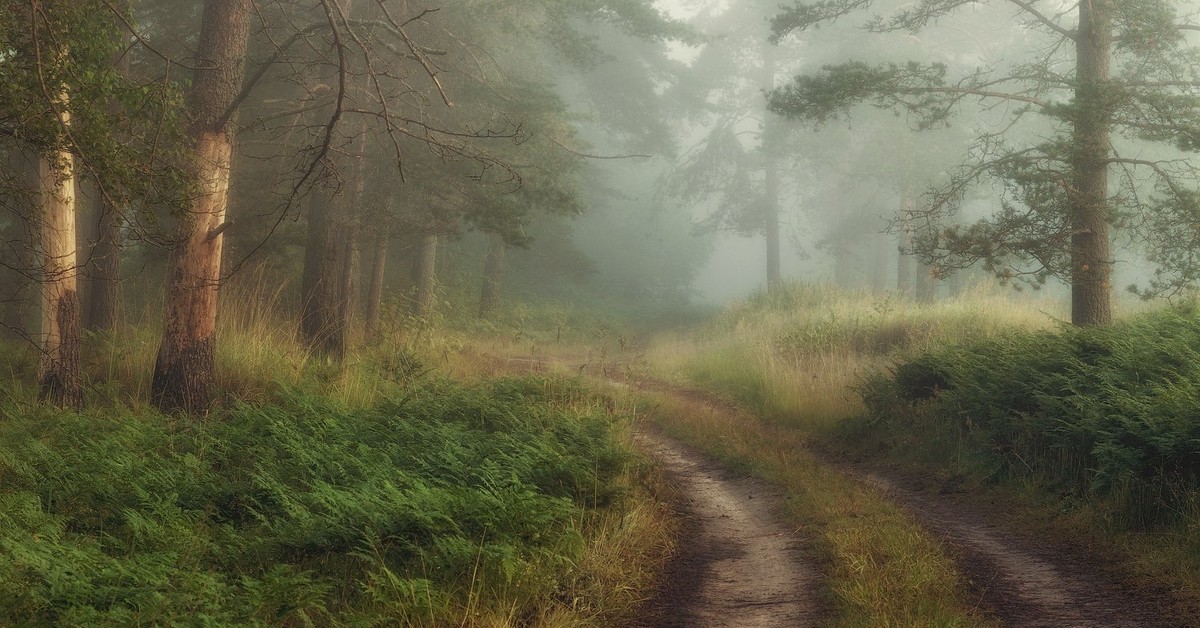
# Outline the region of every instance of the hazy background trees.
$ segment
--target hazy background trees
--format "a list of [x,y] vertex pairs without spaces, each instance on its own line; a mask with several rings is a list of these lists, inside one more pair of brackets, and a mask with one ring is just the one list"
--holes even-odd
[[[795,278],[930,300],[988,274],[1053,290],[1069,285],[1079,324],[1104,324],[1113,281],[1135,283],[1145,295],[1185,293],[1194,284],[1196,84],[1189,9],[1162,1],[1054,14],[1034,3],[879,5],[880,18],[854,21],[862,2],[779,5],[759,0],[479,0],[445,5],[425,0],[262,0],[193,2],[88,0],[30,5],[9,1],[0,17],[0,118],[3,323],[8,334],[38,346],[43,397],[66,406],[80,404],[79,341],[134,323],[164,330],[152,395],[162,407],[201,413],[214,399],[212,354],[222,286],[252,270],[279,295],[299,343],[321,363],[336,364],[399,316],[414,327],[463,311],[502,326],[519,302],[569,302],[582,309],[661,321],[705,303],[705,284],[735,295]],[[746,237],[752,253],[733,257],[729,234]]]

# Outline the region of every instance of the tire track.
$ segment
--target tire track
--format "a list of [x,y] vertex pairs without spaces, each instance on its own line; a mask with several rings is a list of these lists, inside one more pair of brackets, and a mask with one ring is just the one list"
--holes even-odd
[[667,569],[664,585],[638,626],[671,627],[723,627],[756,628],[817,625],[821,617],[818,570],[806,560],[794,528],[785,523],[782,495],[761,481],[732,474],[728,469],[667,437],[644,430],[638,434],[639,445],[660,463],[666,477],[676,487],[682,503],[678,505],[686,522],[679,552]]

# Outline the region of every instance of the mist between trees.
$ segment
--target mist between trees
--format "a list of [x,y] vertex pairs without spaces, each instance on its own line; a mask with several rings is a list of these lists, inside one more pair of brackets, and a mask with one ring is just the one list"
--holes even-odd
[[[757,0],[459,0],[443,3],[412,0],[85,0],[24,3],[0,3],[0,121],[3,326],[40,350],[39,385],[43,398],[68,407],[82,404],[80,334],[135,323],[162,328],[149,396],[159,408],[202,414],[213,404],[217,317],[223,286],[255,267],[269,289],[280,286],[300,339],[314,354],[334,363],[378,334],[384,317],[401,309],[411,325],[468,310],[485,320],[503,315],[516,299],[570,301],[580,308],[646,318],[681,315],[706,302],[703,286],[765,286],[770,293],[791,277],[934,300],[985,278],[1070,292],[1072,322],[1099,326],[1110,322],[1115,283],[1146,297],[1186,294],[1195,284],[1200,223],[1194,151],[1200,142],[1195,6],[1163,0],[1102,0],[1084,3],[829,0],[812,4]],[[729,257],[725,231],[754,240],[750,256]]]

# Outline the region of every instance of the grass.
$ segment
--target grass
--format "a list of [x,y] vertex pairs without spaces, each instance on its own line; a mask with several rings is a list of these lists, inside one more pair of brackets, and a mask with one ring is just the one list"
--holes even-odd
[[647,350],[646,359],[658,376],[683,381],[728,393],[751,408],[758,414],[821,435],[830,435],[843,420],[863,414],[865,407],[854,389],[866,376],[886,369],[901,354],[944,343],[1004,334],[1011,328],[1042,328],[1053,324],[1060,311],[1049,300],[1015,299],[983,284],[958,297],[924,306],[896,298],[878,299],[864,292],[844,293],[830,286],[788,285],[779,295],[760,295],[730,307],[713,322],[693,332],[657,339]]
[[[924,304],[816,286],[792,286],[776,295],[760,295],[732,307],[706,326],[657,341],[646,351],[651,370],[659,377],[720,392],[752,410],[756,417],[723,432],[706,419],[669,421],[676,433],[778,482],[805,502],[821,503],[779,460],[778,442],[797,449],[811,442],[883,463],[901,464],[930,478],[948,478],[1018,513],[1037,534],[1072,540],[1114,560],[1149,586],[1167,586],[1178,594],[1185,609],[1200,609],[1200,522],[1195,471],[1196,361],[1190,358],[1200,345],[1195,316],[1128,307],[1113,329],[1078,333],[1062,323],[1065,313],[1056,302],[979,287],[954,299]],[[890,539],[845,535],[847,553],[832,552],[834,569],[870,569],[871,561],[858,557],[888,546]],[[814,532],[833,547],[839,525],[833,517],[815,525]],[[916,590],[896,580],[896,603],[922,605],[922,598],[902,592]],[[939,558],[914,556],[909,568],[935,574]],[[855,488],[830,479],[831,494],[854,495]],[[868,593],[847,599],[874,599]]]
[[336,365],[303,348],[280,287],[254,277],[226,287],[219,319],[217,376],[222,398],[211,416],[197,422],[159,415],[146,402],[157,342],[156,312],[146,312],[140,324],[86,337],[83,349],[88,408],[83,414],[56,412],[36,404],[34,350],[17,344],[0,353],[0,366],[12,376],[0,389],[0,503],[0,623],[79,623],[91,625],[166,623],[180,617],[221,625],[579,626],[616,624],[637,612],[671,546],[673,525],[652,466],[634,454],[629,423],[600,399],[561,377],[502,378],[497,368],[476,368],[475,331],[402,319],[394,310],[380,337]]
[[969,602],[952,559],[947,556],[938,543],[882,494],[842,474],[816,459],[807,448],[804,434],[765,422],[727,405],[675,394],[650,394],[633,400],[644,417],[667,433],[785,489],[788,499],[789,513],[802,539],[813,539],[811,551],[822,565],[831,606],[827,623],[840,626],[986,626],[990,621]]

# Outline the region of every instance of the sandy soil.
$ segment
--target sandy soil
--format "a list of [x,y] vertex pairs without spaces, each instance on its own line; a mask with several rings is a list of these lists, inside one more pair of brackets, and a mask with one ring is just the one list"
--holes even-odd
[[719,464],[666,437],[643,430],[639,435],[640,446],[662,464],[667,480],[675,484],[682,501],[675,505],[686,522],[679,552],[668,566],[663,585],[638,625],[660,627],[754,627],[809,626],[820,623],[819,573],[806,561],[793,527],[788,526],[782,513],[783,497],[763,482],[733,474]]

